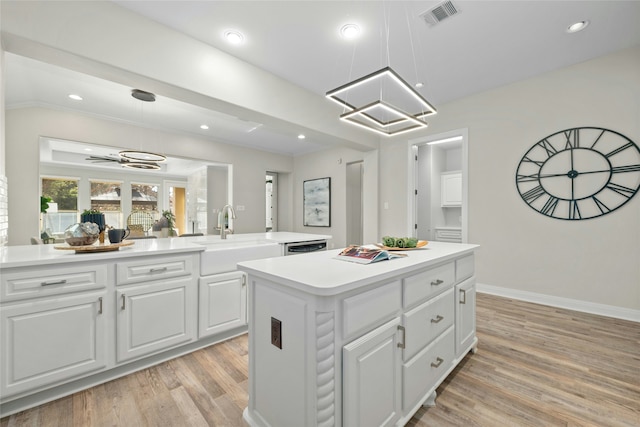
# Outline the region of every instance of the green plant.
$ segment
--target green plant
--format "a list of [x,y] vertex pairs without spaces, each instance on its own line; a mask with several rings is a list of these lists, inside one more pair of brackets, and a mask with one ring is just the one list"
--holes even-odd
[[165,210],[162,212],[162,216],[166,219],[168,229],[173,229],[175,224],[175,215],[169,210]]
[[53,201],[51,198],[43,196],[41,196],[40,199],[41,205],[40,212],[42,213],[46,213],[49,207],[49,203]]
[[82,215],[100,214],[102,214],[102,212],[100,210],[96,209],[85,209],[84,211],[83,209]]

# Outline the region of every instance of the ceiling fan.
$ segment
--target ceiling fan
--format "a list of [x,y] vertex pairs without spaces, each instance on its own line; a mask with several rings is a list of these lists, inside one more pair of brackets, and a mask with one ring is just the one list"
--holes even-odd
[[161,169],[160,165],[155,161],[144,160],[136,159],[131,159],[121,155],[122,156],[117,157],[103,156],[91,156],[85,159],[90,161],[93,163],[107,163],[109,162],[116,163],[128,168],[147,170],[157,170]]

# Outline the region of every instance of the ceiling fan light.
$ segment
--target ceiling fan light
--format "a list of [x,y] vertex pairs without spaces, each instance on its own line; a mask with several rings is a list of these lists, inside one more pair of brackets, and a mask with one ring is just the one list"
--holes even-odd
[[160,154],[141,151],[131,150],[124,150],[119,152],[119,156],[130,161],[135,162],[157,162],[155,163],[164,162],[167,160],[166,156]]
[[122,162],[122,166],[128,168],[134,169],[153,170],[159,170],[162,168],[157,163],[151,162],[147,162],[132,161],[123,163]]

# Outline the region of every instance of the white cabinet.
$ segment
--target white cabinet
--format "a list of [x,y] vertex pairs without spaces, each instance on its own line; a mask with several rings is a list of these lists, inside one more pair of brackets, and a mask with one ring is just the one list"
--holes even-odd
[[116,293],[117,317],[117,363],[136,358],[156,352],[194,340],[196,335],[196,314],[195,308],[196,288],[194,282],[191,277],[178,278],[151,282],[147,284],[119,288]]
[[441,207],[460,207],[462,204],[462,176],[461,172],[446,172],[441,174]]
[[199,278],[199,299],[198,339],[247,325],[247,319],[246,308],[247,304],[246,281],[246,273],[237,271],[204,277]]
[[[456,288],[456,356],[461,357],[474,345],[476,334],[476,293],[475,278],[472,277],[457,285]],[[473,350],[475,353],[475,346]]]
[[80,264],[75,266],[49,266],[27,267],[3,270],[1,278],[0,335],[0,395],[4,399],[10,396],[46,388],[71,378],[78,378],[103,369],[107,366],[106,346],[107,332],[106,328],[109,311],[107,292],[107,269],[104,265]]
[[401,365],[400,350],[398,346],[398,333],[399,319],[396,318],[343,347],[343,418],[345,426],[389,426],[394,425],[401,415]]
[[106,365],[106,292],[102,291],[52,297],[12,304],[4,304],[0,309],[1,334],[0,395],[5,397],[37,389],[103,369]]

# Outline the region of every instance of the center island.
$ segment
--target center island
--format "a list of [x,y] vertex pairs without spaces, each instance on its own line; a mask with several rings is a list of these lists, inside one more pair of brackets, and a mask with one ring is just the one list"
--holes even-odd
[[408,256],[364,265],[336,259],[339,250],[317,252],[297,257],[271,258],[238,263],[238,268],[249,276],[249,402],[243,417],[250,426],[404,426],[422,405],[435,405],[436,389],[468,352],[476,350],[474,252],[478,245],[430,242],[426,247],[406,252]]

